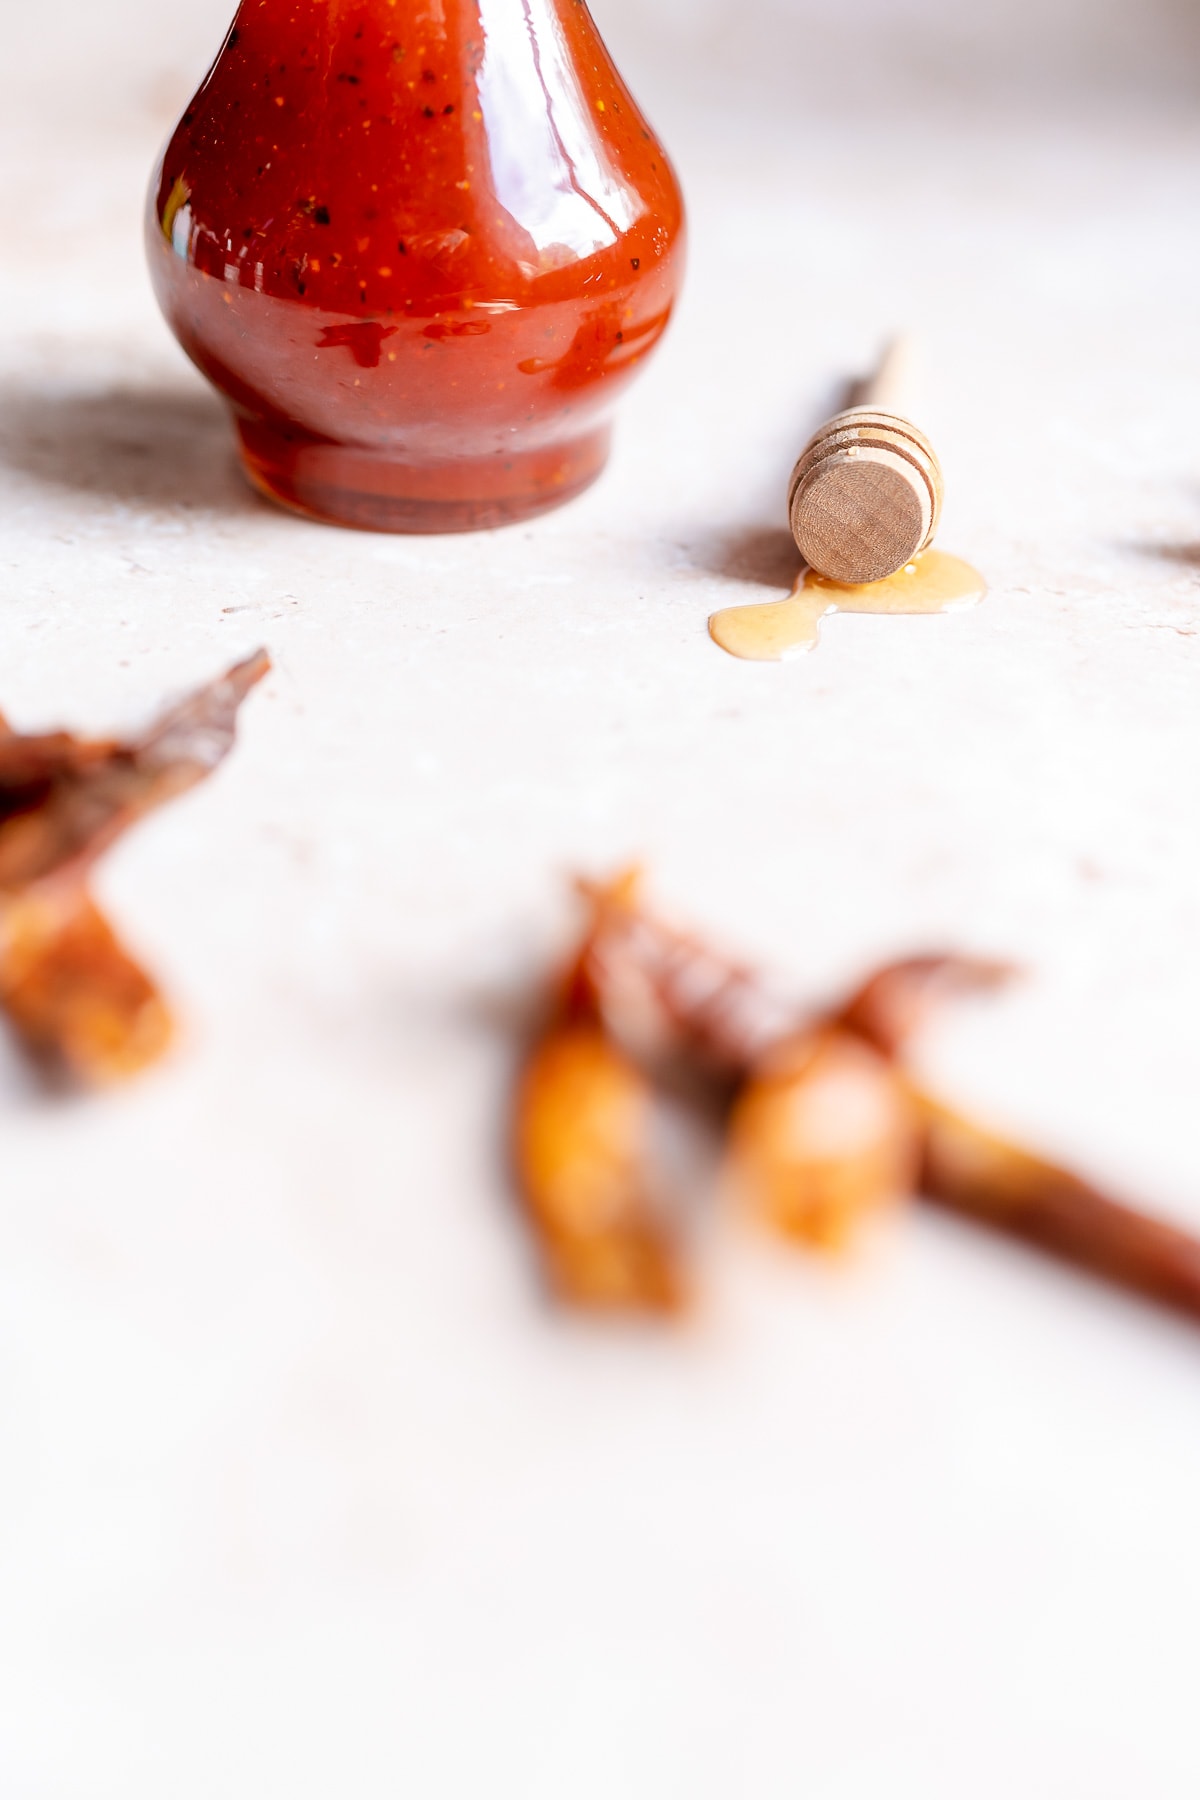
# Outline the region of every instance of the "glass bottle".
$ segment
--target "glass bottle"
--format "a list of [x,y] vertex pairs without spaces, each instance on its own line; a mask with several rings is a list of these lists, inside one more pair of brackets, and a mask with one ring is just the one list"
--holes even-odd
[[311,517],[396,532],[463,530],[526,518],[580,494],[607,460],[612,406],[667,326],[683,271],[683,201],[669,161],[618,76],[583,0],[243,0],[219,56],[167,145],[151,186],[147,225],[148,256],[159,303],[185,351],[229,401],[247,475],[267,495]]

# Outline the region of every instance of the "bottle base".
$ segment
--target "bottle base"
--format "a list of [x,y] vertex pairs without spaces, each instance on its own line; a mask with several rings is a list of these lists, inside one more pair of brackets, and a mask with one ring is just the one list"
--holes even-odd
[[419,465],[393,460],[378,451],[314,439],[302,432],[268,422],[239,417],[235,421],[242,465],[251,484],[268,499],[313,520],[363,530],[402,534],[457,533],[489,529],[528,520],[577,498],[598,478],[607,462],[611,432],[607,425],[571,442],[513,453]]

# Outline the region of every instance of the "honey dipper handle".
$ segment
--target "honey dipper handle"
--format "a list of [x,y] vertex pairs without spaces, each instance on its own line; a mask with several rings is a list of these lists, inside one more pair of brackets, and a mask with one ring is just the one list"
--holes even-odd
[[913,408],[918,390],[916,345],[910,336],[899,335],[887,344],[873,373],[853,385],[849,405],[907,417]]

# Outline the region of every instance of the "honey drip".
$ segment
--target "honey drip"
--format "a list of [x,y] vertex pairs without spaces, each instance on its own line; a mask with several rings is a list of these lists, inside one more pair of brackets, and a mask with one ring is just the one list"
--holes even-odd
[[822,618],[836,612],[872,614],[938,614],[977,603],[986,594],[986,582],[971,565],[952,555],[931,549],[887,579],[864,585],[842,584],[807,569],[801,571],[791,595],[778,601],[725,609],[711,616],[708,629],[713,640],[728,653],[743,660],[782,661],[816,646]]

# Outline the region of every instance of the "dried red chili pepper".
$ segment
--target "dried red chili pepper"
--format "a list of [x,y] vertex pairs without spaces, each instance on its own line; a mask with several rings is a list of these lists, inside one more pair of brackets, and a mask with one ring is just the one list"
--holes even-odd
[[[1112,1198],[1073,1174],[1004,1140],[923,1092],[903,1069],[904,1050],[936,1002],[960,993],[994,987],[1013,972],[1005,965],[945,954],[913,958],[880,969],[842,1004],[807,1018],[774,994],[751,972],[645,910],[633,875],[608,886],[581,884],[591,912],[568,989],[629,1055],[680,1058],[714,1078],[729,1104],[731,1161],[740,1184],[780,1230],[820,1246],[841,1244],[858,1222],[914,1176],[922,1195],[977,1221],[1002,1229],[1117,1283],[1200,1317],[1200,1240]],[[560,1125],[570,1134],[568,1108]]]
[[21,736],[0,720],[0,1004],[25,1046],[47,1066],[91,1083],[130,1075],[160,1054],[172,1035],[169,1012],[153,981],[124,950],[87,891],[87,877],[95,860],[137,819],[204,779],[233,747],[238,709],[246,695],[271,667],[266,652],[260,651],[172,708],[143,735],[128,742],[80,739],[66,733]]

